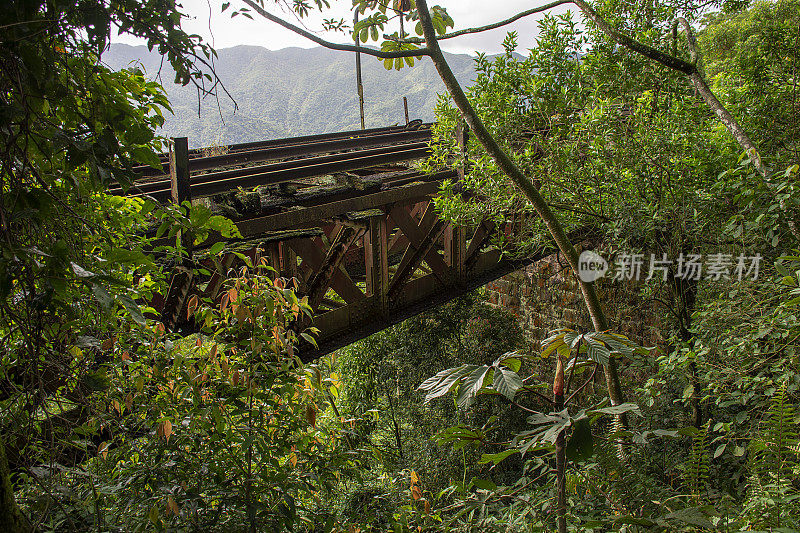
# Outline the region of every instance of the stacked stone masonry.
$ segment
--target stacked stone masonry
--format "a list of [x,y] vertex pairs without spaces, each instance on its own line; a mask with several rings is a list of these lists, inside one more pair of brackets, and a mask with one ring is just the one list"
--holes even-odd
[[[577,281],[561,254],[554,254],[521,270],[516,271],[484,286],[489,305],[507,309],[518,317],[529,349],[535,352],[540,349],[540,343],[554,330],[565,327],[582,331],[593,330]],[[624,334],[640,345],[649,346],[663,346],[664,340],[655,302],[642,296],[642,283],[635,281],[617,281],[602,279],[598,284],[598,292],[608,319],[611,331]]]

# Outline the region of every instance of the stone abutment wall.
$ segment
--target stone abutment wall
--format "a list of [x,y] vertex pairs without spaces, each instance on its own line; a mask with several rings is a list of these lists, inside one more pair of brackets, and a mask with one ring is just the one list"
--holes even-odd
[[[529,348],[535,352],[540,349],[540,342],[549,336],[550,332],[563,327],[584,331],[593,330],[577,281],[561,254],[554,254],[522,270],[518,270],[484,286],[489,304],[507,309],[518,317]],[[611,331],[624,334],[639,345],[663,347],[669,326],[660,319],[658,303],[642,295],[643,282],[633,281],[617,281],[602,279],[598,285],[598,291],[609,322]]]

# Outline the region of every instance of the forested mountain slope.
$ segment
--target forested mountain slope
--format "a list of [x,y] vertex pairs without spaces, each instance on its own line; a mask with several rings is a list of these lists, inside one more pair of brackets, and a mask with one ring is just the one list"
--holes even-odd
[[[239,107],[234,114],[234,103],[228,98],[199,100],[196,89],[174,85],[172,71],[156,52],[148,52],[146,47],[115,44],[103,56],[104,62],[116,70],[138,61],[150,77],[161,75],[160,80],[167,91],[174,111],[174,116],[168,116],[162,134],[169,136],[188,136],[190,144],[197,146],[243,142],[273,138],[355,129],[360,126],[355,76],[355,60],[352,54],[328,50],[320,47],[310,49],[290,48],[274,51],[254,46],[239,46],[219,50],[216,65],[217,73]],[[390,125],[404,120],[402,96],[408,97],[410,117],[432,120],[437,94],[444,90],[432,62],[425,60],[401,71],[386,71],[381,61],[369,56],[362,56],[366,119],[367,127]],[[473,60],[469,55],[447,55],[450,65],[462,83],[469,85],[474,75]]]

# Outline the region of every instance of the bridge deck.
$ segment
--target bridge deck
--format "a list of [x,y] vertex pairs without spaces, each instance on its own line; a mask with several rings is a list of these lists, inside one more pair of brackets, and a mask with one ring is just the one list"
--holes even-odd
[[[459,179],[457,169],[426,175],[408,165],[429,155],[430,126],[416,122],[416,128],[396,127],[231,146],[226,153],[209,155],[200,150],[190,151],[177,140],[169,165],[170,175],[158,176],[155,171],[140,169],[142,178],[127,194],[146,194],[160,201],[201,201],[232,218],[242,234],[241,242],[231,244],[253,259],[260,253],[283,276],[296,279],[301,293],[307,295],[315,313],[314,326],[320,329],[317,348],[302,346],[301,356],[306,362],[469,291],[523,266],[526,262],[509,260],[490,243],[497,232],[513,233],[516,223],[499,227],[487,220],[469,227],[455,226],[438,218],[432,200],[444,179]],[[212,299],[219,298],[227,272],[241,260],[229,252],[220,259],[204,256],[203,249],[222,239],[214,235],[195,249],[195,260],[213,274],[202,278],[190,269],[176,268],[168,294],[154,304],[168,328],[192,327],[186,323],[185,303],[192,294]]]

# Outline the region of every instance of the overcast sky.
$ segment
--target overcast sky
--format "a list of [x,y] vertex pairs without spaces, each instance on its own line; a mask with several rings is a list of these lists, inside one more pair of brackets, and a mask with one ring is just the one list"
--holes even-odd
[[[199,34],[216,48],[225,48],[242,44],[262,46],[272,50],[290,47],[313,47],[315,44],[254,14],[254,21],[240,16],[230,19],[230,12],[236,7],[245,7],[239,0],[231,0],[231,8],[224,13],[220,13],[222,0],[181,0],[185,11],[193,18],[183,24],[187,32]],[[439,4],[446,8],[456,23],[456,29],[481,25],[505,19],[520,11],[544,4],[547,0],[431,0],[430,5]],[[502,51],[501,43],[508,31],[515,30],[519,33],[519,42],[521,51],[532,45],[536,34],[536,20],[539,15],[532,15],[503,28],[488,32],[442,41],[442,48],[450,52],[471,54],[477,51],[496,53]],[[351,0],[329,0],[332,7],[326,14],[326,18],[344,18],[351,22]],[[292,12],[282,12],[268,0],[266,4],[272,12],[296,23]],[[309,30],[319,30],[321,17],[315,16],[302,20]],[[349,37],[341,33],[327,34],[320,32],[321,37],[338,42],[349,42]],[[400,30],[396,18],[386,29],[388,34]],[[132,44],[143,43],[124,36],[114,41]],[[562,6],[551,11],[554,13],[564,13],[567,9]]]

